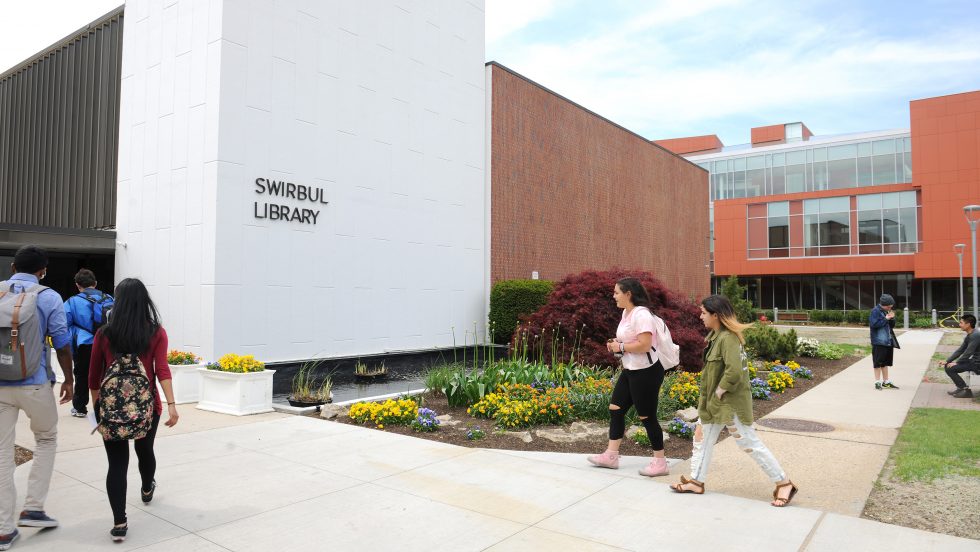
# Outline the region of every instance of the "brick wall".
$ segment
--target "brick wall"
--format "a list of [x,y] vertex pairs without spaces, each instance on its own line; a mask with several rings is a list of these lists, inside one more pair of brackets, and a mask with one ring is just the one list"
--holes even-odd
[[531,277],[531,271],[538,271],[542,279],[557,280],[569,274],[591,269],[601,270],[617,267],[649,270],[677,292],[700,298],[709,293],[710,277],[708,266],[708,195],[707,172],[641,137],[496,64],[490,64],[492,82],[491,177],[492,181],[491,236],[491,280]]

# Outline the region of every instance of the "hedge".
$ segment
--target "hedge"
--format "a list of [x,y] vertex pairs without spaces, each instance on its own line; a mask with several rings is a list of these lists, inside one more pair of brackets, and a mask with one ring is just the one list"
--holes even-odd
[[503,280],[496,283],[491,290],[490,299],[490,311],[488,317],[493,342],[499,344],[508,344],[517,327],[519,317],[529,315],[535,312],[547,302],[548,295],[552,292],[554,285],[552,281],[538,280],[520,280]]

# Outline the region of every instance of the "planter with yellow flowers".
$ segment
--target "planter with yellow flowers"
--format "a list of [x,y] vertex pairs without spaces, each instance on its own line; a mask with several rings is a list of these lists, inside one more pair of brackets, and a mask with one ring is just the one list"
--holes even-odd
[[200,396],[201,378],[197,369],[205,366],[196,355],[190,352],[171,350],[166,357],[171,374],[175,403],[181,404],[197,402]]
[[265,369],[264,364],[250,355],[226,354],[217,361],[197,369],[201,379],[201,394],[197,408],[205,410],[238,416],[272,412],[273,375],[276,371]]

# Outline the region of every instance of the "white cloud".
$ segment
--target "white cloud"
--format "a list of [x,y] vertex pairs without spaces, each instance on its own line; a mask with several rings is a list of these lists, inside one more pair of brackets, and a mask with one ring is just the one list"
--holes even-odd
[[[799,120],[816,111],[819,119],[836,120],[835,111],[877,107],[882,98],[900,96],[907,100],[919,97],[920,91],[952,86],[980,87],[980,37],[976,33],[943,31],[942,35],[875,37],[862,30],[845,29],[772,6],[754,13],[733,8],[728,0],[706,2],[668,2],[572,41],[506,41],[487,51],[500,62],[551,89],[620,124],[654,139],[714,132],[707,122],[756,117],[759,125],[786,122],[775,117]],[[823,129],[819,120],[804,120],[821,133],[856,131],[908,126],[907,119],[867,128],[861,126]],[[747,127],[727,143],[748,140]]]
[[493,42],[522,29],[532,23],[546,18],[553,14],[558,4],[556,0],[486,0],[486,42]]

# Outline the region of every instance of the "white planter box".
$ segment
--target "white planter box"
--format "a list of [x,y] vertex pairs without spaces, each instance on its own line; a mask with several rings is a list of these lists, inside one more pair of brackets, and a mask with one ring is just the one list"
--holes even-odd
[[191,364],[187,365],[168,365],[172,375],[172,384],[175,402],[179,404],[198,402],[200,397],[201,379],[198,369],[205,366],[205,364]]
[[198,409],[240,416],[269,412],[272,412],[273,377],[275,370],[266,370],[258,372],[244,373],[223,372],[200,367],[197,370],[201,380],[199,401],[197,405]]

